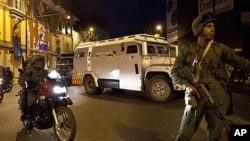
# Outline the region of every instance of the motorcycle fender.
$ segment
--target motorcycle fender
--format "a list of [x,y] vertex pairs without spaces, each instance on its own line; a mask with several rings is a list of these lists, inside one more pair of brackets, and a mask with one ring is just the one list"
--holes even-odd
[[72,100],[68,97],[67,98],[63,98],[61,102],[65,105],[72,105],[73,104]]

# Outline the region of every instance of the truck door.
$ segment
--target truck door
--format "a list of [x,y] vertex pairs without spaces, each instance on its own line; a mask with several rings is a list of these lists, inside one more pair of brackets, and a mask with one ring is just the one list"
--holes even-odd
[[121,89],[136,90],[141,90],[142,80],[141,82],[142,76],[141,78],[142,74],[141,61],[142,63],[141,56],[141,45],[137,44],[133,43],[135,44],[130,44],[124,45],[121,49],[120,64],[120,87]]
[[88,48],[82,48],[84,49],[80,49],[76,51],[74,58],[74,73],[77,74],[81,74],[85,73],[85,72],[87,69],[87,62]]

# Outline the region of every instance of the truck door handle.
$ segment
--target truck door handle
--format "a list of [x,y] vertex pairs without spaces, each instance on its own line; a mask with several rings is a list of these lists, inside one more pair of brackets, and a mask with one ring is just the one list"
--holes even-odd
[[129,59],[133,59],[134,57],[135,56],[130,56]]

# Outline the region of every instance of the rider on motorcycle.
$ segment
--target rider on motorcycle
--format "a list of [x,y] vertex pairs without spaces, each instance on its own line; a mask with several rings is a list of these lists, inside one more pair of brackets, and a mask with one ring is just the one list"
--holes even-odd
[[[26,101],[27,101],[26,98],[26,90],[25,92],[26,88],[25,87],[21,87],[24,88],[19,92],[22,92],[18,94],[20,94],[20,103],[21,115],[20,120],[23,121],[26,119],[26,114],[27,114],[26,110],[27,108],[26,104],[27,106]],[[20,81],[22,76],[25,70],[31,66],[31,61],[32,63],[31,57],[29,57],[24,61],[23,68],[23,69],[18,68],[20,69],[18,69],[19,73],[19,77],[18,82],[21,86]]]
[[32,119],[35,109],[35,105],[37,98],[37,93],[40,86],[40,82],[43,82],[44,78],[47,76],[48,72],[48,71],[44,69],[44,57],[40,55],[34,55],[31,57],[31,61],[28,60],[26,62],[28,66],[29,61],[30,62],[31,62],[31,66],[26,68],[23,73],[24,74],[20,75],[19,80],[18,79],[19,84],[23,89],[24,90],[23,94],[26,95],[21,98],[22,111],[21,119],[22,121],[26,119]]

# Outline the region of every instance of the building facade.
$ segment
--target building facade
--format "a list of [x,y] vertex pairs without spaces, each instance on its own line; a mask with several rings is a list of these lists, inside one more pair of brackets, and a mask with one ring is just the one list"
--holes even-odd
[[35,54],[40,54],[44,56],[46,62],[45,69],[52,69],[56,66],[56,62],[61,53],[73,52],[75,47],[79,42],[79,37],[78,33],[73,30],[73,25],[76,20],[78,20],[74,15],[59,5],[54,4],[52,0],[0,0],[0,66],[5,67],[10,67],[13,72],[14,78],[17,78],[19,74],[17,70],[23,67],[22,63],[26,58],[30,57]]

